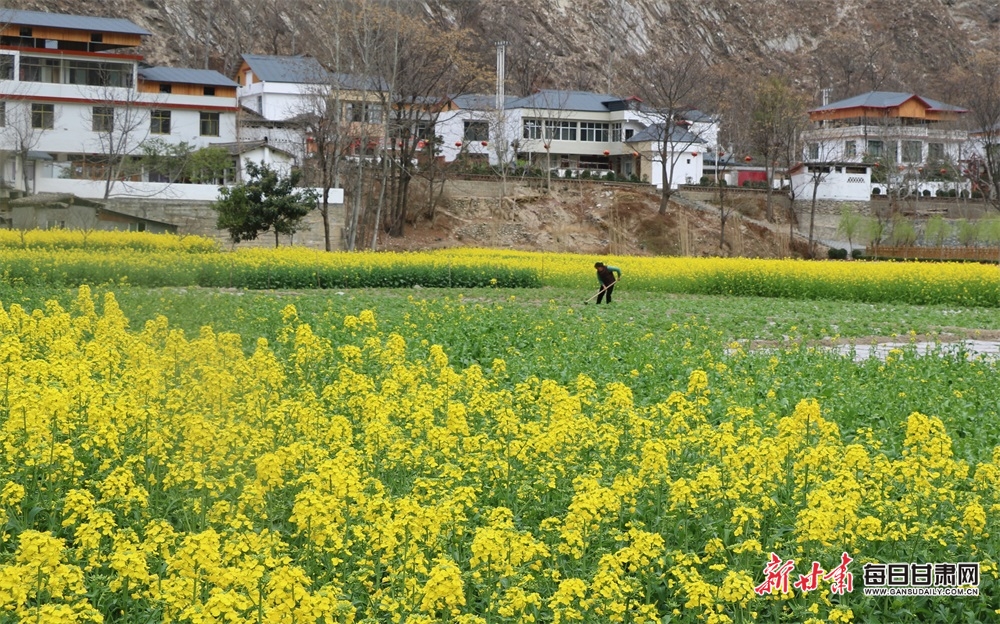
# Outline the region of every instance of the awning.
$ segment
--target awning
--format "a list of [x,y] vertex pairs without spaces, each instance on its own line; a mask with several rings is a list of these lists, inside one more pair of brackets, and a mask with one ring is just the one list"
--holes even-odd
[[42,161],[52,161],[56,159],[50,154],[45,152],[37,151],[27,151],[27,160]]

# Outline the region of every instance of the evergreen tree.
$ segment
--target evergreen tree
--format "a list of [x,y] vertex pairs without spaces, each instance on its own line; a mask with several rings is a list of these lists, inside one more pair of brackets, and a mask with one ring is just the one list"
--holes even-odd
[[248,182],[220,189],[220,197],[212,207],[218,212],[217,227],[228,231],[234,243],[256,239],[260,234],[271,230],[274,234],[276,248],[281,234],[292,234],[296,232],[301,221],[316,205],[318,196],[313,189],[296,189],[302,173],[295,169],[286,177],[264,164],[248,162],[246,170]]

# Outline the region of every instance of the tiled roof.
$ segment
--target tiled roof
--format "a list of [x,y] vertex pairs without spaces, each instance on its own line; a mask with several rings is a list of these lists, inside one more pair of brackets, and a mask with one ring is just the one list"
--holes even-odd
[[[496,102],[496,94],[461,94],[451,98],[452,101],[458,108],[466,110],[491,110],[495,108]],[[510,104],[521,99],[515,96],[505,96],[505,109],[513,108]]]
[[826,111],[853,108],[890,108],[898,106],[911,99],[915,98],[925,103],[930,109],[957,112],[966,112],[965,109],[911,93],[897,92],[872,91],[839,101],[811,110],[810,112]]
[[45,27],[140,35],[148,35],[152,33],[125,19],[88,16],[7,9],[0,9],[0,24],[10,24],[20,26]]
[[509,108],[543,109],[588,112],[606,112],[610,110],[606,102],[621,100],[613,95],[577,91],[542,90],[528,96],[515,100],[508,105]]
[[375,91],[384,90],[384,84],[380,79],[328,71],[316,58],[302,55],[292,56],[258,55],[244,54],[243,58],[260,81],[269,82],[323,85],[331,85],[342,89]]
[[326,84],[330,82],[331,75],[315,58],[307,56],[279,56],[244,54],[243,58],[260,81],[269,82],[309,84]]
[[191,84],[226,87],[238,87],[237,83],[214,70],[164,67],[143,67],[138,70],[139,75],[145,80],[157,82]]

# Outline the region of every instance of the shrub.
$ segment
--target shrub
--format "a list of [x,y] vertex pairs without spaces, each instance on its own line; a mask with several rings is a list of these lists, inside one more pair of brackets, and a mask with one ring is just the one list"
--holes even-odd
[[864,250],[859,248],[855,248],[851,250],[851,257],[854,259],[859,259],[863,258]]
[[881,189],[877,187],[873,187],[871,191],[871,195],[873,196],[877,196],[881,195]]
[[843,248],[828,248],[828,258],[835,260],[845,260],[848,254],[847,250]]
[[702,186],[707,186],[710,184],[710,180],[708,176],[702,175],[699,181],[699,185]]
[[922,191],[922,196],[926,197],[930,197],[931,195],[931,191],[926,189]]
[[614,181],[617,179],[616,175],[614,171],[610,171],[605,174],[604,179],[608,180],[609,181]]

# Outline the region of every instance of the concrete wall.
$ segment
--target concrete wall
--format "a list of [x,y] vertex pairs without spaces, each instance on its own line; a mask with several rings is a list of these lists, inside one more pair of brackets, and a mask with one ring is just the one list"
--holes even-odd
[[[212,202],[175,201],[164,199],[113,198],[106,203],[109,209],[143,218],[174,224],[178,226],[178,235],[190,234],[214,238],[227,247],[231,244],[227,232],[216,229],[217,214],[212,208]],[[323,222],[319,210],[314,210],[309,213],[302,223],[301,229],[293,236],[280,236],[280,244],[284,246],[292,244],[317,249],[325,249]],[[342,249],[342,233],[345,212],[343,204],[331,205],[331,244],[334,249]],[[274,247],[274,234],[266,233],[255,241],[239,243],[236,247]]]

